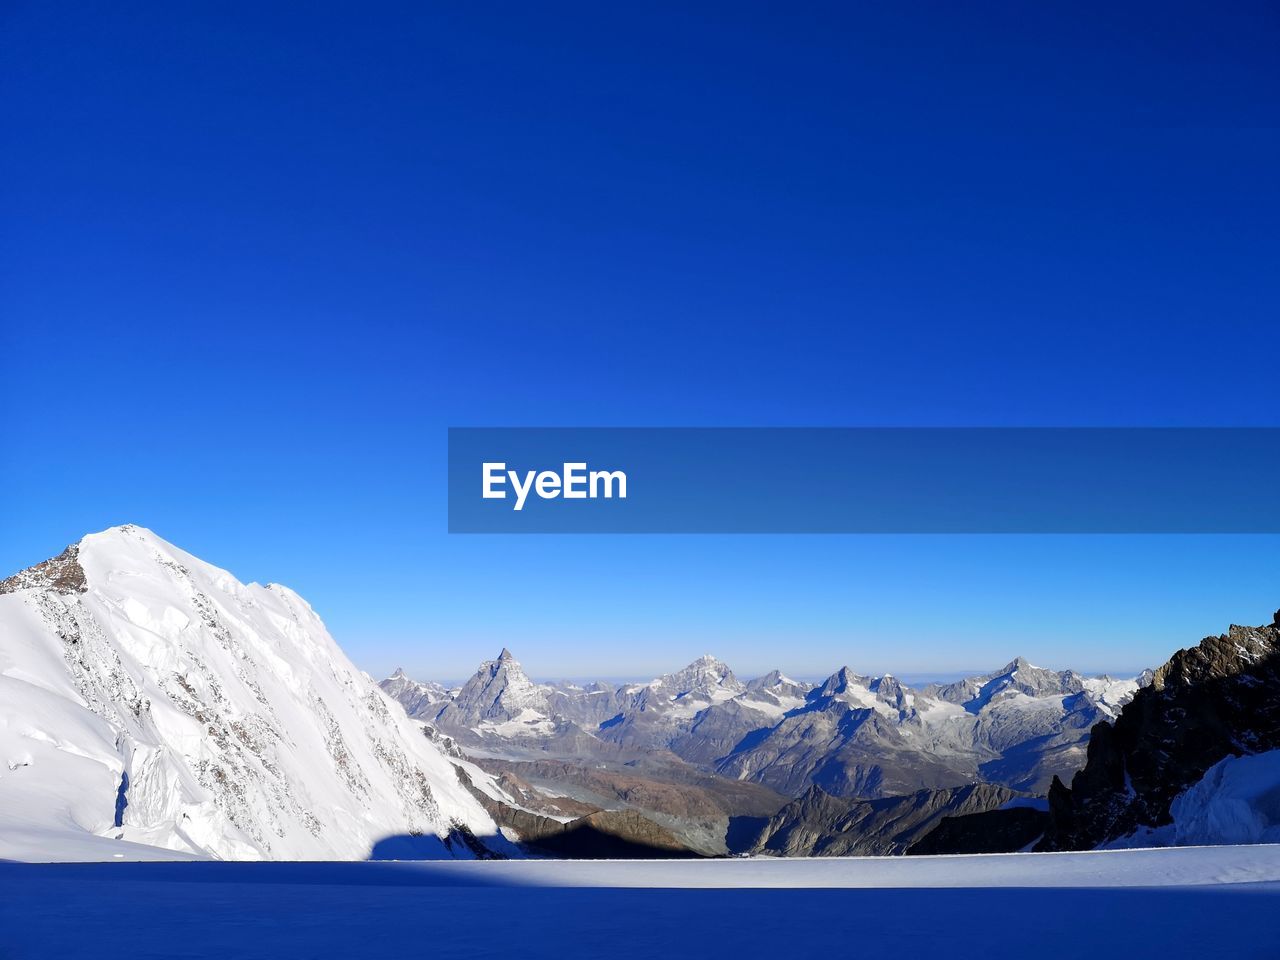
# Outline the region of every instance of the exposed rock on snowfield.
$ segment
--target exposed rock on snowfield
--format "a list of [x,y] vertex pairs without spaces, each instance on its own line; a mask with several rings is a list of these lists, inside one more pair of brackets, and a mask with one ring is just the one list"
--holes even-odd
[[12,593],[25,589],[46,589],[61,595],[84,593],[87,589],[84,572],[79,562],[79,545],[70,545],[60,555],[40,563],[0,582],[0,594]]
[[1232,626],[1226,635],[1205,638],[1198,646],[1180,651],[1155,672],[1150,686],[1140,691],[1113,722],[1098,723],[1089,742],[1087,765],[1072,778],[1070,790],[1056,778],[1049,793],[1051,823],[1040,848],[1048,850],[1087,849],[1172,825],[1175,799],[1202,780],[1222,759],[1280,749],[1280,611],[1273,624],[1257,627]]
[[[341,652],[309,605],[285,586],[246,584],[138,527],[124,526],[86,537],[59,556],[0,582],[0,856],[24,859],[90,859],[134,855],[144,845],[172,852],[229,859],[346,859],[367,857],[375,843],[390,836],[418,837],[419,855],[473,856],[511,847],[475,797],[460,783],[452,761]],[[472,769],[493,790],[491,777]]]

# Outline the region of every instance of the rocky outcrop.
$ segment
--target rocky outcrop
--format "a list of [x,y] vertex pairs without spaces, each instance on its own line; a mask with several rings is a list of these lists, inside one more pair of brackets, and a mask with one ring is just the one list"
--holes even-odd
[[1010,853],[1024,850],[1043,836],[1048,820],[1048,812],[1035,807],[1023,806],[941,818],[936,826],[906,851],[908,855],[944,855]]
[[[634,810],[604,810],[570,800],[560,804],[540,795],[526,782],[505,771],[497,783],[518,803],[507,803],[490,796],[476,787],[468,773],[459,765],[458,777],[499,825],[513,832],[530,852],[543,855],[579,859],[691,858],[703,855],[692,849],[673,832]],[[572,808],[579,814],[570,819],[539,813],[525,807],[530,803],[551,807],[559,812]]]
[[[554,797],[552,802],[592,804],[612,812],[633,811],[667,830],[684,846],[705,855],[721,855],[741,849],[741,843],[730,837],[736,818],[763,818],[773,814],[787,801],[758,784],[729,781],[695,769],[671,756],[666,761],[650,760],[635,764],[584,762],[569,759],[521,761],[486,758],[474,762],[503,781],[504,776],[548,793],[572,794],[573,799]],[[545,809],[547,798],[536,804]]]
[[624,859],[695,858],[703,855],[687,847],[673,832],[632,810],[604,811],[570,822],[559,832],[540,838],[534,846],[535,851],[556,856],[579,859]]
[[991,811],[1020,796],[1007,788],[985,784],[970,784],[950,789],[918,792],[909,795],[869,800],[853,800],[831,796],[816,786],[784,807],[764,825],[750,849],[753,853],[795,857],[828,856],[903,854],[933,830],[944,818]]
[[1104,722],[1093,727],[1085,767],[1074,775],[1069,789],[1056,777],[1049,792],[1050,822],[1038,850],[1088,850],[1147,829],[1160,828],[1170,823],[1173,799],[1200,780],[1211,767],[1224,758],[1280,748],[1280,610],[1272,624],[1258,627],[1232,626],[1226,635],[1205,638],[1198,646],[1180,651],[1154,673],[1151,684],[1138,692],[1114,723]]
[[84,593],[87,589],[85,573],[79,562],[79,544],[72,544],[56,557],[43,561],[8,578],[0,581],[0,594],[7,594],[29,588],[47,590],[59,595],[65,596]]

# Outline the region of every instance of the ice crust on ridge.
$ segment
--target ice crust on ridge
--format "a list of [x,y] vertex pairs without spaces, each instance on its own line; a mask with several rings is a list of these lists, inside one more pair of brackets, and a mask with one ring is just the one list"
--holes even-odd
[[454,765],[377,685],[350,662],[307,602],[285,586],[246,584],[134,525],[85,536],[55,569],[40,565],[0,584],[0,858],[59,860],[183,854],[228,859],[362,859],[387,836],[414,836],[424,856],[472,856],[477,847],[461,841],[468,833],[494,848],[509,848],[491,818],[459,781]]

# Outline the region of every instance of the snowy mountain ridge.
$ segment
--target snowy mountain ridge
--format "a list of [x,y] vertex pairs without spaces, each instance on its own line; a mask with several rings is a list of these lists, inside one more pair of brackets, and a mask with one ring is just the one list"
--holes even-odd
[[[457,767],[389,697],[347,659],[310,606],[286,586],[245,584],[139,527],[125,525],[87,536],[60,556],[0,582],[0,855],[95,859],[137,843],[181,854],[228,859],[364,859],[381,839],[396,836],[416,838],[424,856],[471,856],[485,851],[475,837],[499,849],[511,849],[477,798],[458,782]],[[485,789],[485,774],[468,764],[468,774]]]
[[[744,684],[725,663],[708,654],[646,684],[573,686],[534,683],[506,648],[498,659],[485,662],[457,696],[443,705],[405,703],[411,714],[478,748],[579,756],[593,751],[669,752],[724,777],[753,780],[786,795],[798,796],[814,783],[837,795],[873,796],[986,781],[1021,790],[1044,790],[1055,773],[1074,771],[1083,761],[1090,727],[1100,720],[1113,718],[1139,687],[1139,679],[1095,678],[1037,667],[1018,657],[997,671],[951,683],[911,688],[893,676],[865,677],[844,666],[817,686],[792,680],[777,670]],[[397,679],[383,680],[384,690],[395,691]]]
[[420,683],[408,677],[402,668],[398,668],[392,675],[379,685],[390,697],[400,703],[411,717],[423,713],[433,712],[432,707],[437,709],[459,692],[459,688],[447,689],[441,684],[429,681]]

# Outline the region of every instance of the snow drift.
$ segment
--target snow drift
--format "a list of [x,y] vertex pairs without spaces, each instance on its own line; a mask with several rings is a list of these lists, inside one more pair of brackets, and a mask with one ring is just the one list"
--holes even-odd
[[[365,859],[379,839],[409,836],[421,856],[469,856],[506,845],[492,819],[459,781],[455,766],[394,703],[348,660],[309,605],[285,586],[245,584],[141,528],[126,525],[86,537],[62,555],[0,583],[0,858],[51,860],[193,855],[229,859]],[[485,776],[467,765],[473,782]]]

